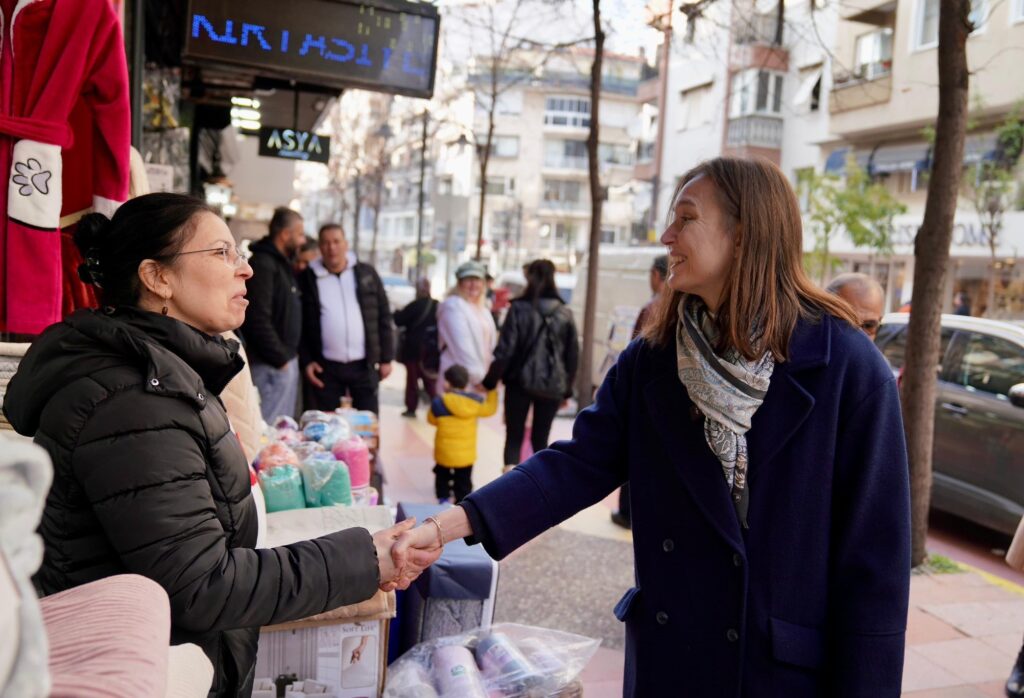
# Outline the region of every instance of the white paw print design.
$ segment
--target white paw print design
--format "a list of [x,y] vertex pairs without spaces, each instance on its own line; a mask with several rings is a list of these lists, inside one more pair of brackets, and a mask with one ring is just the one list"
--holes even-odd
[[46,196],[49,192],[49,181],[52,175],[49,170],[43,170],[40,162],[34,158],[29,158],[24,162],[16,162],[14,166],[16,173],[12,179],[13,183],[20,186],[18,193],[23,196],[31,196],[35,190]]

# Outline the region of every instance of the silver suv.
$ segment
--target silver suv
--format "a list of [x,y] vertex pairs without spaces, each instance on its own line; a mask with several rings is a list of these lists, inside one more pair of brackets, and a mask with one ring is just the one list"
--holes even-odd
[[[933,462],[934,476],[932,506],[1002,532],[1013,534],[1024,512],[1024,325],[956,315],[943,315],[938,379]],[[902,370],[906,349],[908,313],[894,313],[884,317],[875,343],[898,374]]]

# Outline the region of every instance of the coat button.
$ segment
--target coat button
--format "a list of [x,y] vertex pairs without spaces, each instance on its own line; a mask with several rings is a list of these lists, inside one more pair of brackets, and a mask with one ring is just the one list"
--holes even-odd
[[674,551],[674,541],[671,539],[665,539],[662,545],[664,552],[668,553]]
[[660,611],[656,613],[656,620],[659,625],[666,625],[668,622],[668,615],[665,611]]
[[204,401],[205,400],[205,396],[201,393],[198,393],[197,395],[197,399],[200,401]]
[[739,634],[734,628],[729,628],[726,633],[726,637],[729,642],[734,643],[739,639]]
[[738,568],[743,566],[743,560],[742,556],[738,553],[734,553],[733,558],[733,562],[734,566]]
[[150,380],[150,384],[155,387],[159,386],[160,382],[158,379],[154,378]]

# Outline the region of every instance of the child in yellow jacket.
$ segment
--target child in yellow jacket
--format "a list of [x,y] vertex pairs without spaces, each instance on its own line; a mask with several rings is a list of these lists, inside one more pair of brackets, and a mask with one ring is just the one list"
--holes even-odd
[[488,391],[486,398],[474,393],[465,392],[468,381],[468,370],[463,366],[453,365],[443,374],[447,385],[444,394],[434,399],[428,412],[428,423],[438,426],[435,438],[435,491],[440,503],[447,502],[453,494],[457,504],[473,490],[471,475],[477,452],[477,418],[495,415],[498,406],[496,390]]

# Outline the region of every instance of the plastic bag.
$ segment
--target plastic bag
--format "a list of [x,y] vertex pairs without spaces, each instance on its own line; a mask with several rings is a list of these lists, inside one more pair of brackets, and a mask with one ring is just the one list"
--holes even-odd
[[327,453],[327,451],[320,443],[308,441],[303,441],[292,448],[300,462],[307,460],[319,453]]
[[305,499],[302,478],[298,468],[291,464],[276,467],[263,469],[259,472],[258,477],[266,503],[266,509],[268,513],[288,510],[305,508]]
[[363,440],[356,435],[348,439],[337,442],[331,451],[337,459],[342,461],[348,466],[351,477],[352,488],[359,488],[368,485],[370,477],[369,449]]
[[[460,635],[441,638],[418,644],[389,666],[384,698],[409,698],[435,695],[445,698],[459,696],[482,697],[499,695],[508,698],[546,698],[582,694],[578,676],[599,647],[600,641],[560,631],[508,623],[502,623]],[[482,680],[483,690],[479,692],[476,676]]]
[[311,422],[304,427],[302,433],[303,437],[308,441],[314,441],[319,443],[327,449],[331,449],[335,444],[348,438],[349,436],[349,430],[348,426],[338,419],[337,421],[319,422]]
[[315,454],[300,465],[305,497],[306,506],[311,507],[331,506],[340,504],[352,506],[353,500],[349,470],[345,464],[336,460],[330,453],[324,452]]
[[298,432],[300,428],[298,423],[291,417],[286,415],[281,415],[271,419],[271,424],[274,429],[278,431],[286,430],[290,430]]
[[255,460],[254,465],[257,470],[267,470],[285,465],[298,465],[299,460],[294,451],[282,442],[276,441],[267,445],[259,451]]
[[318,422],[325,423],[331,420],[331,416],[329,413],[318,410],[307,410],[300,415],[299,427],[304,428],[309,424]]

